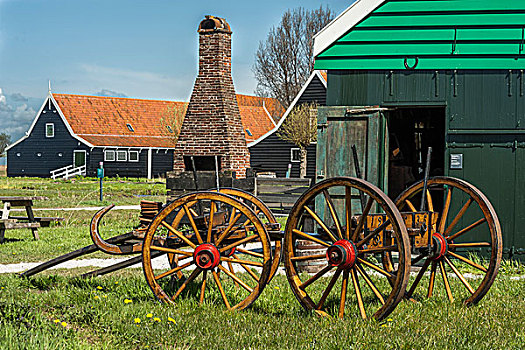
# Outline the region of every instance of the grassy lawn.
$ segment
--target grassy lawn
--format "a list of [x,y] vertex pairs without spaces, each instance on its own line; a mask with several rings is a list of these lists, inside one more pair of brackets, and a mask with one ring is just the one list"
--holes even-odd
[[[495,283],[485,298],[476,306],[464,307],[459,300],[449,303],[442,286],[437,281],[434,298],[401,302],[396,309],[385,321],[361,320],[357,308],[345,315],[346,319],[320,318],[303,310],[291,291],[285,276],[277,275],[250,309],[234,312],[226,311],[218,291],[210,286],[211,297],[201,306],[192,295],[187,295],[172,305],[164,305],[156,301],[144,278],[141,269],[129,269],[93,279],[81,279],[76,277],[89,269],[53,270],[29,279],[22,279],[13,274],[0,274],[0,349],[331,349],[478,349],[523,348],[525,341],[525,280],[512,278],[525,274],[524,265],[514,262],[504,262]],[[34,242],[30,230],[13,230],[6,233],[7,242],[0,246],[0,260],[2,264],[46,260],[90,244],[89,227],[92,212],[77,211],[73,212],[44,212],[43,215],[63,216],[66,220],[62,224],[39,230],[41,239]],[[0,195],[45,195],[50,199],[36,204],[42,207],[98,205],[98,181],[86,179],[65,182],[40,179],[0,179]],[[164,200],[165,185],[153,181],[106,181],[107,202],[119,204],[138,204],[141,199]],[[120,210],[109,213],[101,230],[105,238],[126,232],[139,222],[137,211]],[[464,288],[457,279],[451,279],[452,289]],[[226,291],[235,293],[233,284],[224,283]],[[85,257],[113,257],[99,252]],[[348,303],[355,303],[355,296],[349,296]],[[320,285],[326,285],[330,277],[326,277]],[[194,291],[198,284],[187,290]],[[330,296],[337,295],[337,289]]]

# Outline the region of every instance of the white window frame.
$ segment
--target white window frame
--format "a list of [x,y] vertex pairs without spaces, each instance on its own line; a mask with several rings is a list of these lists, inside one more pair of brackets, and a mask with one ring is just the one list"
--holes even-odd
[[[129,150],[128,153],[128,158],[129,162],[139,162],[139,151],[135,150]],[[131,153],[136,154],[136,159],[132,159],[131,154],[133,154]]]
[[[54,123],[46,123],[45,126],[45,132],[46,138],[54,138],[55,134],[54,133]],[[51,126],[52,128],[52,133],[50,134],[48,134],[48,127]]]
[[[110,161],[108,162],[115,161],[116,161],[116,157],[115,150],[105,150],[104,153],[104,161]],[[112,158],[114,159],[111,159],[107,156],[110,154],[112,154]]]
[[[291,148],[290,153],[290,161],[296,163],[300,162],[301,160],[300,148]],[[294,151],[298,151],[299,158],[296,160],[294,160]]]
[[[117,150],[116,153],[116,161],[119,162],[126,162],[127,160],[127,151],[125,150]],[[119,159],[119,155],[124,155],[124,157],[123,159]]]

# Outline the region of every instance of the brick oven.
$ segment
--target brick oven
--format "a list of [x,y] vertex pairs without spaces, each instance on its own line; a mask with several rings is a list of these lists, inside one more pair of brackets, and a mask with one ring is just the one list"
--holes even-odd
[[231,73],[231,36],[232,32],[228,23],[222,18],[207,16],[198,26],[199,40],[199,70],[174,153],[174,174],[195,170],[201,171],[214,170],[217,164],[221,172],[234,171],[237,178],[244,178],[250,165],[250,157],[245,138]]

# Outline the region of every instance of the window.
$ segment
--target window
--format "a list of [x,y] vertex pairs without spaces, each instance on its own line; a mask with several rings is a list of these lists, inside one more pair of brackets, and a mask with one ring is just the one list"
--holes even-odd
[[139,152],[137,151],[129,151],[128,153],[129,161],[132,162],[138,162],[139,160]]
[[248,136],[253,136],[252,132],[248,129],[245,129],[246,132]]
[[126,125],[129,131],[134,132],[134,129],[131,124],[127,123]]
[[167,128],[170,133],[173,133],[173,131],[172,127],[168,125]]
[[113,150],[106,150],[104,153],[104,161],[115,161],[115,151]]
[[127,151],[123,150],[117,150],[116,153],[116,160],[119,161],[127,161]]
[[46,137],[49,138],[53,138],[54,136],[54,123],[46,123]]
[[294,162],[300,162],[301,158],[300,149],[298,148],[292,148],[291,151],[291,161]]

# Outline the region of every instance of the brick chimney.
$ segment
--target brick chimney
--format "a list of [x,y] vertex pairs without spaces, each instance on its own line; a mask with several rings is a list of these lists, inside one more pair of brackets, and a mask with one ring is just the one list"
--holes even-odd
[[250,162],[249,152],[247,147],[231,73],[231,30],[229,24],[222,18],[208,16],[199,24],[199,70],[174,153],[174,173],[192,170],[194,163],[196,170],[215,170],[215,156],[218,156],[219,167],[220,171],[234,170],[237,178],[244,178]]

